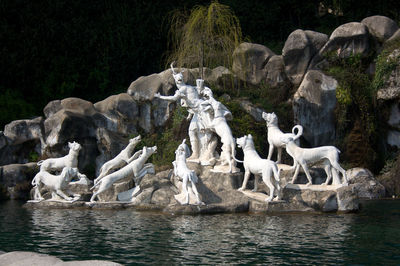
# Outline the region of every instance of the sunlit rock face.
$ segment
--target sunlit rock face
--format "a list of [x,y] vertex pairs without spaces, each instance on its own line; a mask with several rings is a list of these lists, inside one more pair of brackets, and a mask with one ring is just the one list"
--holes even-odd
[[285,68],[286,73],[293,84],[297,86],[300,84],[309,66],[312,59],[318,52],[321,48],[328,40],[328,36],[324,34],[316,32],[310,31],[305,31],[298,29],[290,34],[288,38],[285,43],[284,47],[282,51],[282,55],[284,60]]
[[304,129],[303,136],[306,141],[313,147],[332,144],[335,139],[335,128],[334,109],[336,105],[336,88],[338,84],[336,80],[326,75],[319,71],[311,70],[305,76],[302,82],[294,96],[293,103],[294,120],[296,124],[302,125]]
[[259,44],[247,43],[241,43],[235,50],[233,54],[233,63],[232,67],[233,71],[240,79],[249,83],[255,85],[259,84],[261,80],[265,77],[265,72],[264,67],[272,56],[275,55],[270,49],[264,46]]
[[369,35],[368,28],[363,24],[356,22],[351,22],[340,26],[331,34],[327,43],[323,47],[320,51],[321,55],[333,52],[337,55],[342,58],[348,57],[352,55],[359,54],[367,56],[370,50],[369,39]]
[[399,28],[396,22],[389,18],[384,16],[373,16],[365,18],[361,22],[361,23],[367,26],[370,34],[376,38],[380,43],[384,42],[393,36],[393,35]]

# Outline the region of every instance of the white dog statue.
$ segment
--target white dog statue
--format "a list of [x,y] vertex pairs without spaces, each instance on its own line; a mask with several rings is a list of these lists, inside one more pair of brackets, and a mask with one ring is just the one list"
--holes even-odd
[[68,147],[70,148],[69,152],[66,156],[58,158],[51,158],[44,160],[39,161],[36,165],[40,166],[40,171],[57,171],[61,170],[65,167],[77,168],[79,151],[81,150],[81,145],[78,143],[74,141],[75,142],[70,142],[68,143]]
[[296,166],[294,174],[291,183],[294,183],[300,170],[300,166],[302,167],[307,177],[308,181],[307,185],[312,185],[312,179],[308,169],[308,164],[312,164],[320,162],[324,163],[324,169],[327,175],[325,185],[329,184],[329,183],[332,178],[332,171],[336,171],[340,172],[343,176],[344,181],[343,184],[347,186],[348,182],[346,172],[338,163],[339,159],[339,155],[340,151],[336,147],[332,146],[324,146],[313,148],[301,148],[290,138],[283,138],[282,140],[286,145],[286,149],[288,153],[296,162]]
[[[281,139],[284,137],[291,137],[294,141],[298,141],[303,132],[303,127],[300,125],[293,126],[292,133],[284,133],[279,129],[278,124],[278,118],[275,113],[269,113],[263,112],[262,117],[266,122],[268,130],[268,135],[269,151],[267,159],[271,159],[273,154],[275,146],[278,150],[277,159],[277,163],[281,163],[282,148],[286,147],[285,146],[285,142],[284,144]],[[297,128],[297,134],[294,133]],[[295,167],[295,164],[292,166]]]
[[[186,158],[189,157],[189,152],[188,154],[189,148],[185,143],[186,139],[184,139],[181,145],[180,144],[175,152],[176,156],[176,160],[173,162],[174,170],[174,175],[178,177],[182,182],[182,191],[185,197],[183,201],[182,205],[186,205],[190,203],[189,196],[189,182],[190,182],[192,190],[195,196],[196,200],[196,205],[205,205],[200,199],[196,184],[198,182],[198,178],[195,171],[188,169],[186,162]],[[178,194],[174,197],[179,201],[177,198]]]
[[113,170],[121,168],[127,164],[129,159],[130,159],[132,153],[136,146],[141,140],[141,136],[140,135],[136,137],[129,140],[129,143],[117,156],[103,164],[100,169],[100,173],[98,177],[94,180],[94,183],[98,183],[103,177],[107,175]]
[[[275,187],[277,194],[277,200],[281,200],[281,189],[279,184],[280,176],[280,169],[279,171],[276,163],[268,159],[262,159],[258,154],[255,149],[253,139],[251,134],[241,137],[236,140],[238,146],[242,148],[244,154],[244,158],[243,162],[245,170],[244,180],[242,186],[237,190],[241,191],[245,189],[249,178],[251,173],[255,175],[261,175],[264,183],[268,186],[269,190],[269,196],[266,200],[267,202],[272,201],[274,197]],[[256,188],[256,180],[255,182],[255,190]]]
[[[226,120],[228,116],[228,118],[232,118],[231,112],[221,103],[213,98],[213,94],[211,90],[207,87],[205,87],[202,92],[202,94],[206,100],[201,104],[205,107],[201,110],[208,115],[206,116],[203,115],[199,117],[208,120],[203,122],[207,129],[212,131],[216,133],[220,138],[222,144],[221,151],[222,149],[220,158],[221,164],[219,168],[224,168],[223,166],[227,165],[230,167],[228,169],[221,172],[226,172],[231,173],[240,171],[236,168],[235,155],[235,139],[233,138],[231,130]],[[218,169],[218,166],[215,167]]]
[[148,173],[154,173],[154,165],[150,163],[146,164],[145,163],[150,156],[157,151],[157,146],[151,147],[145,147],[140,151],[136,152],[128,161],[128,164],[124,167],[110,174],[105,176],[95,184],[90,190],[94,190],[95,188],[99,188],[93,194],[90,200],[93,203],[98,194],[102,193],[108,189],[117,181],[132,175],[135,180],[135,185],[138,186],[140,181],[142,177]]
[[[74,199],[63,192],[63,190],[67,189],[68,185],[74,176],[79,176],[79,174],[81,178],[87,177],[83,175],[80,175],[77,168],[72,168],[66,165],[63,169],[60,175],[53,175],[45,171],[39,171],[35,176],[32,181],[32,185],[34,186],[35,191],[34,196],[34,200],[44,200],[40,192],[41,186],[43,184],[49,188],[52,194],[52,199],[56,199],[59,196],[63,198],[68,201],[73,201]],[[66,193],[71,194],[69,191]],[[78,194],[73,196],[79,196]]]

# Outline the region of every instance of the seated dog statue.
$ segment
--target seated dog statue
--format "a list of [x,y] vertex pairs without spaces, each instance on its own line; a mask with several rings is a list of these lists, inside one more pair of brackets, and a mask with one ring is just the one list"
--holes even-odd
[[237,190],[241,191],[245,189],[249,178],[250,174],[257,175],[261,175],[264,183],[268,186],[269,190],[269,196],[265,201],[271,201],[274,197],[275,187],[277,194],[277,200],[281,200],[281,189],[279,184],[280,176],[280,169],[279,171],[276,163],[268,159],[262,159],[258,154],[255,149],[253,139],[251,134],[241,137],[236,140],[237,145],[243,149],[244,157],[243,163],[245,170],[244,180],[242,186]]

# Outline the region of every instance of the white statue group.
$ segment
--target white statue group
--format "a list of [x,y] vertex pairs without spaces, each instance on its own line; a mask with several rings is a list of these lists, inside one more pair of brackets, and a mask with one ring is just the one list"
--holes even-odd
[[[59,158],[52,158],[40,161],[37,163],[40,167],[40,171],[35,176],[32,181],[32,184],[34,188],[34,193],[33,198],[40,201],[44,199],[40,191],[43,185],[47,186],[51,193],[51,198],[56,199],[60,197],[66,200],[71,201],[79,199],[80,195],[76,194],[71,197],[71,192],[67,190],[69,184],[74,177],[79,178],[79,181],[75,181],[78,183],[84,183],[89,184],[89,181],[85,175],[79,173],[77,166],[78,164],[78,157],[81,146],[79,143],[73,142],[68,144],[69,152],[66,156]],[[60,175],[55,174],[59,171],[61,171]]]
[[[263,113],[262,117],[266,121],[268,132],[269,153],[267,159],[263,159],[257,154],[251,134],[239,138],[235,141],[227,121],[232,119],[232,114],[225,106],[214,98],[211,89],[204,86],[204,81],[200,79],[196,80],[196,86],[186,85],[183,80],[183,72],[176,73],[171,63],[172,72],[177,88],[178,88],[173,96],[163,96],[158,93],[154,94],[156,98],[169,101],[179,101],[182,106],[187,108],[189,115],[187,119],[191,119],[189,130],[189,135],[192,152],[190,157],[190,150],[184,139],[175,152],[176,157],[173,163],[174,169],[173,173],[182,181],[181,193],[184,197],[180,204],[190,204],[190,194],[195,195],[194,204],[203,205],[196,186],[199,179],[194,171],[187,166],[187,161],[213,166],[213,171],[229,173],[239,172],[235,162],[243,163],[245,172],[242,186],[238,189],[241,191],[245,189],[250,175],[261,176],[263,181],[269,187],[269,195],[265,201],[275,200],[281,199],[280,172],[278,165],[281,161],[282,148],[286,148],[287,153],[294,159],[293,168],[294,172],[291,183],[295,182],[300,170],[301,165],[308,180],[307,186],[312,184],[312,178],[309,172],[309,166],[319,163],[323,165],[327,178],[324,184],[328,185],[333,178],[332,184],[347,184],[346,171],[338,164],[339,150],[333,146],[325,146],[314,148],[299,148],[299,140],[304,129],[299,125],[294,126],[291,133],[284,133],[279,129],[277,116],[273,113]],[[137,192],[142,177],[149,173],[155,174],[154,165],[146,162],[151,155],[157,151],[157,147],[145,147],[132,155],[137,144],[141,141],[141,136],[130,139],[129,144],[113,159],[103,164],[92,188],[93,194],[90,200],[92,202],[102,193],[110,188],[117,181],[129,177],[133,177]],[[42,184],[46,185],[52,194],[52,200],[59,196],[69,201],[73,201],[79,198],[79,194],[71,196],[67,186],[74,177],[80,178],[78,182],[89,182],[85,175],[80,174],[77,168],[79,151],[81,147],[77,142],[69,143],[70,153],[63,157],[44,160],[39,162],[40,172],[34,177],[32,184],[35,189],[34,200],[43,200],[40,190]],[[240,161],[235,158],[235,145],[243,149],[244,159]],[[274,148],[278,149],[277,162],[271,160]],[[218,142],[218,136],[222,145],[220,155],[216,150]],[[61,171],[60,175],[54,175],[49,171]],[[340,181],[339,173],[342,173],[343,181]],[[254,191],[257,191],[257,184],[255,180]]]

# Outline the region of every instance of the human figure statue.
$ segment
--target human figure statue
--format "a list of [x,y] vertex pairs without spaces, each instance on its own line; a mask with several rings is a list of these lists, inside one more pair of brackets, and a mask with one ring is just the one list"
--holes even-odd
[[188,114],[187,120],[191,119],[189,127],[189,135],[192,151],[192,156],[187,160],[198,160],[200,156],[200,151],[201,147],[200,140],[201,136],[200,129],[205,127],[200,123],[198,116],[199,113],[197,109],[203,101],[200,97],[200,94],[202,87],[198,86],[193,86],[185,84],[183,80],[183,71],[176,73],[173,67],[173,63],[171,63],[171,67],[173,75],[176,85],[178,89],[173,96],[163,96],[158,93],[155,94],[154,97],[165,100],[174,102],[179,100],[181,105],[188,108],[189,116]]

